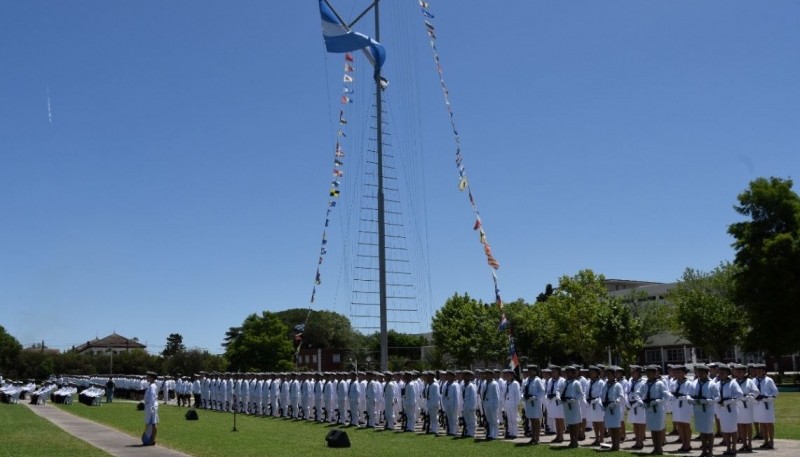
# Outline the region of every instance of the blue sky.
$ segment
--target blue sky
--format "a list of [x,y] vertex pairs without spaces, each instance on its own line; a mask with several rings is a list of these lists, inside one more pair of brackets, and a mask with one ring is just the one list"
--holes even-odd
[[[218,352],[225,331],[253,312],[308,306],[325,212],[341,86],[342,56],[324,53],[316,0],[294,1],[5,2],[0,9],[0,221],[0,325],[26,345],[40,341],[62,349],[114,331],[147,342],[153,352],[161,351],[168,333],[182,333],[186,345]],[[688,266],[706,270],[734,256],[725,227],[736,220],[736,196],[756,176],[798,177],[800,136],[800,3],[792,1],[511,1],[441,0],[431,2],[438,46],[459,129],[467,170],[495,256],[501,261],[500,286],[505,300],[533,299],[547,283],[587,267],[613,278],[674,281]],[[431,289],[421,314],[428,317],[455,291],[493,300],[491,276],[472,228],[474,218],[465,195],[457,191],[453,141],[416,0],[383,0],[390,117],[407,126],[412,154],[410,180],[419,182],[417,206]],[[327,233],[332,250],[323,265],[324,278],[314,306],[348,314],[344,290],[353,286],[338,273],[348,263],[343,224]],[[368,87],[361,83],[351,109],[352,130],[366,129]],[[334,2],[345,17],[353,18],[363,1]],[[367,81],[367,63],[357,59],[358,82]]]

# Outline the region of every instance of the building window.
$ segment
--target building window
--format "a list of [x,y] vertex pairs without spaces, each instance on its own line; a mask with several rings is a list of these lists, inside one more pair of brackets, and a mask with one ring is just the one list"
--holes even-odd
[[651,349],[645,351],[645,362],[648,364],[661,364],[661,349]]
[[333,354],[332,357],[332,363],[337,364],[341,362],[341,355],[339,354]]
[[312,363],[317,363],[317,355],[312,355]]
[[694,352],[695,358],[699,361],[708,359],[707,358],[706,351],[701,348],[697,347],[694,348]]
[[305,362],[306,364],[310,363],[310,359],[309,355],[305,355],[304,358],[305,358]]
[[679,362],[684,362],[684,352],[683,348],[671,348],[666,350],[667,361],[668,363]]

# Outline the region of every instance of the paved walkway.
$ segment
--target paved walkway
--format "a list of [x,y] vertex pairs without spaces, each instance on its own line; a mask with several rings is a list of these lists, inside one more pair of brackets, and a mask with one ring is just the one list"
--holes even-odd
[[186,454],[159,446],[142,446],[139,438],[134,437],[101,424],[70,414],[50,405],[29,405],[26,401],[25,405],[36,414],[48,420],[72,435],[116,457],[191,457]]

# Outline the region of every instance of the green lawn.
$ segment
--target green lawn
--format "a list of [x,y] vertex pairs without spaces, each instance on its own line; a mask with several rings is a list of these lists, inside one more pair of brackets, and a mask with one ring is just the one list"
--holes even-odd
[[67,457],[79,456],[84,457],[109,457],[107,453],[73,437],[48,421],[36,415],[25,406],[21,404],[0,404],[0,453],[0,457],[36,457],[40,456]]
[[[502,453],[512,456],[555,456],[549,445],[529,446],[518,446],[502,441],[486,442],[359,429],[346,429],[352,444],[349,450],[325,448],[325,437],[332,427],[301,421],[237,416],[237,432],[232,432],[233,416],[228,413],[216,413],[199,410],[200,421],[185,421],[184,416],[186,409],[163,405],[158,412],[161,418],[158,439],[159,444],[182,451],[197,457],[213,457],[225,455],[244,457],[313,455],[317,456],[342,455],[371,457],[382,456],[401,456],[405,457],[439,455],[451,455],[460,457],[483,456],[487,453]],[[99,408],[76,404],[69,406],[57,405],[66,411],[116,428],[132,436],[132,442],[136,442],[143,429],[143,413],[135,410],[135,403],[116,402]],[[778,416],[777,438],[800,439],[800,393],[781,394],[776,404]],[[562,449],[559,444],[558,457],[584,457],[597,454],[594,450],[585,448],[574,450]]]
[[[554,455],[549,445],[529,446],[518,446],[502,441],[486,442],[409,434],[360,429],[345,429],[353,446],[349,449],[327,449],[324,437],[335,427],[301,421],[237,416],[237,432],[232,432],[232,414],[198,411],[200,417],[199,421],[186,421],[183,416],[186,408],[160,406],[159,410],[160,422],[157,443],[199,457],[234,456],[238,457],[289,456],[307,455],[312,456],[361,456],[365,457],[396,456],[411,457],[415,456],[450,455],[461,457],[484,457],[487,453],[514,456],[535,456]],[[77,404],[59,407],[69,412],[113,427],[132,435],[132,443],[139,439],[143,428],[143,413],[135,410],[135,404],[117,402],[98,408]],[[560,457],[585,457],[597,454],[589,448],[573,450],[564,449],[556,455]]]
[[783,439],[800,439],[800,392],[794,392],[790,393],[780,393],[775,403],[776,409],[776,438]]

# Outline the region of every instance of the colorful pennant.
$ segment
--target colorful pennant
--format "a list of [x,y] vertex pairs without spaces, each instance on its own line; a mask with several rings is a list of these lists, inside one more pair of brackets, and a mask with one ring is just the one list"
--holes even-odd
[[493,255],[491,247],[488,242],[479,211],[472,192],[463,162],[461,139],[457,129],[449,91],[444,79],[441,61],[436,44],[436,29],[432,21],[435,17],[429,10],[430,6],[428,2],[419,0],[420,7],[426,32],[429,38],[435,65],[449,118],[455,145],[455,162],[458,173],[458,187],[461,192],[466,191],[473,211],[475,215],[475,222],[472,229],[479,232],[479,240],[483,247],[487,262],[491,270],[494,286],[496,305],[501,312],[501,321],[498,330],[508,332],[510,367],[516,371],[519,366],[513,335],[513,327],[503,312],[503,303],[500,293],[496,271],[501,265]]

